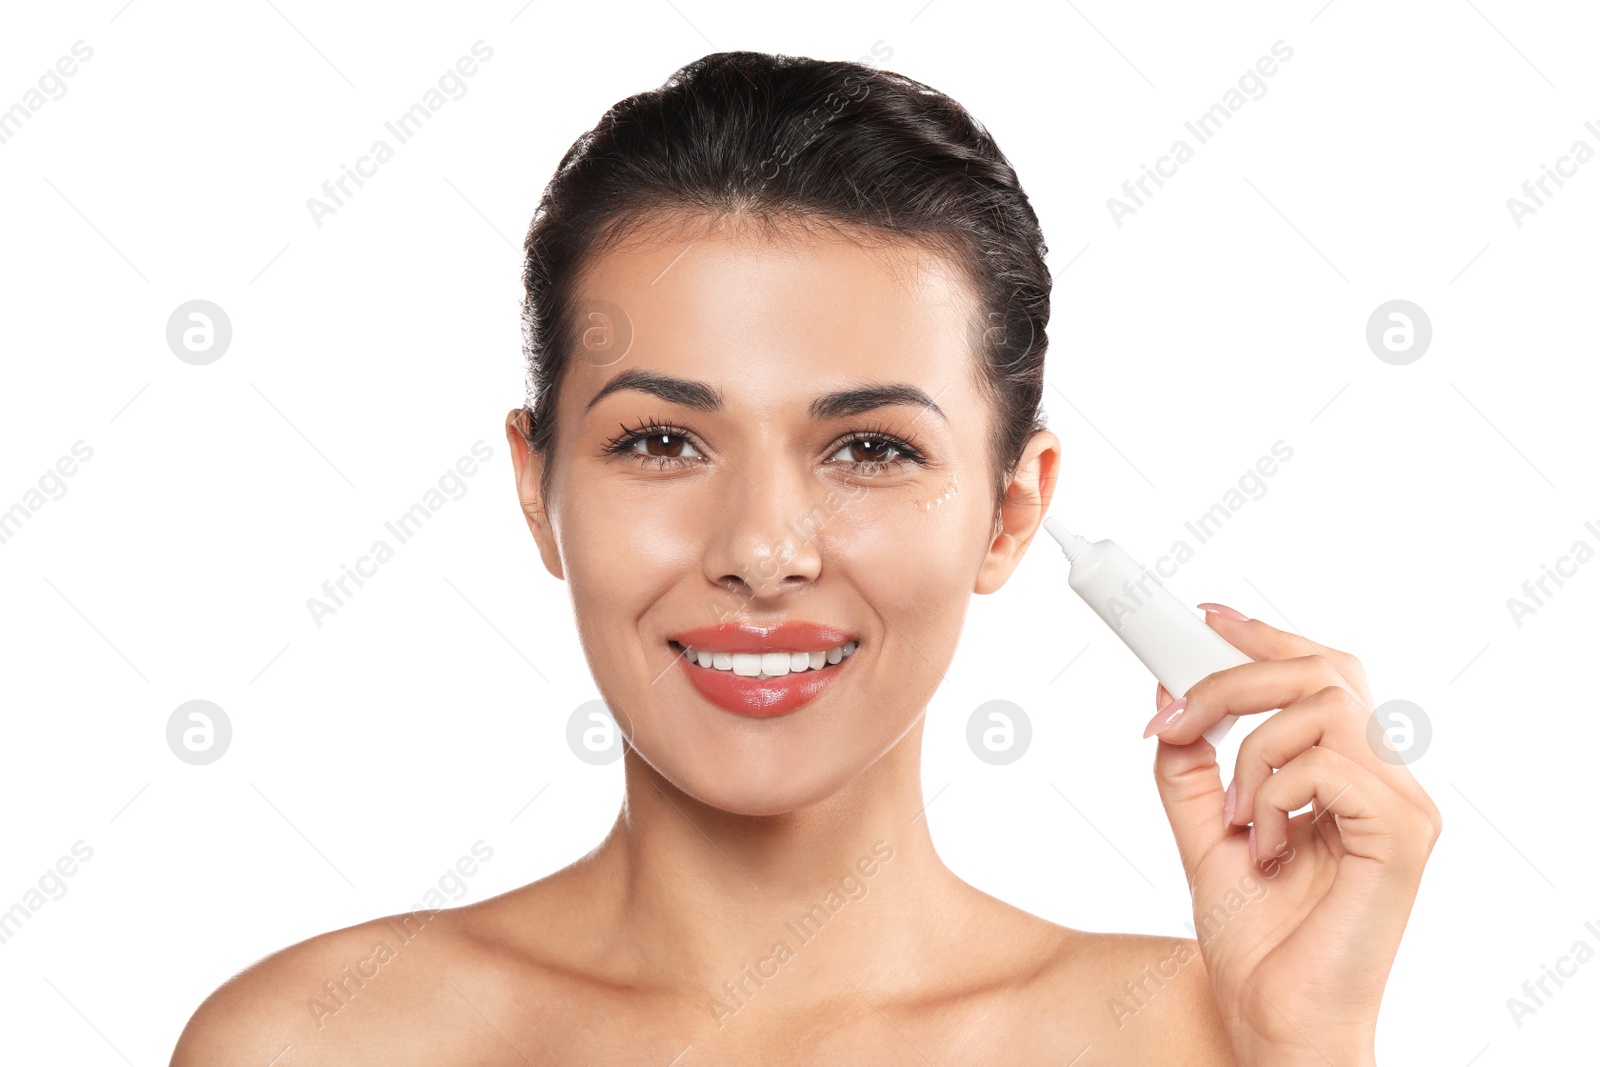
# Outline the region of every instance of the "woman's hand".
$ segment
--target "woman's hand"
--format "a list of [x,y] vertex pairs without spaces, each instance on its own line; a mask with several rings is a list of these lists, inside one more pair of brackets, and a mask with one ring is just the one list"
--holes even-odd
[[[1159,735],[1154,774],[1192,890],[1197,937],[1224,1023],[1240,1064],[1372,1064],[1374,1034],[1381,995],[1429,855],[1442,827],[1439,811],[1403,763],[1384,760],[1368,740],[1372,701],[1357,658],[1214,604],[1201,604],[1214,631],[1256,661],[1213,673],[1191,687],[1176,713],[1164,688],[1157,686],[1158,713],[1146,732]],[[1200,734],[1223,717],[1279,710],[1242,741],[1232,786],[1225,794],[1213,748]],[[1313,809],[1290,818],[1288,813],[1310,803]]]

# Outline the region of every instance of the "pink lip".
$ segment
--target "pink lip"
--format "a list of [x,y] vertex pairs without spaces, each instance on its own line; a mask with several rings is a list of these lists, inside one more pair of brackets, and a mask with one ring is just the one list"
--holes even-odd
[[712,649],[719,651],[752,653],[782,651],[822,651],[858,638],[850,632],[820,623],[798,620],[793,620],[769,626],[762,626],[749,623],[730,623],[684,630],[667,636],[682,646]]
[[[679,650],[677,659],[689,682],[701,696],[724,710],[749,717],[765,718],[783,715],[805,706],[826,691],[859,653],[859,649],[851,657],[819,670],[809,670],[763,680],[700,667]],[[670,638],[681,646],[731,652],[820,651],[857,639],[845,631],[815,623],[789,622],[769,628],[734,623],[683,631]]]

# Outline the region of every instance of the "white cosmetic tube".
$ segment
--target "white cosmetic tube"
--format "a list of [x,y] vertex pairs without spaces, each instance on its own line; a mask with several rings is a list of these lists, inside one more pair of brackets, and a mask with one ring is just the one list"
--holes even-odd
[[[1215,672],[1253,660],[1235,648],[1178,599],[1150,572],[1109,539],[1092,542],[1070,531],[1052,517],[1044,519],[1045,529],[1060,543],[1070,564],[1068,584],[1157,678],[1174,699],[1182,696],[1199,680]],[[1202,734],[1216,749],[1237,718],[1228,714]]]

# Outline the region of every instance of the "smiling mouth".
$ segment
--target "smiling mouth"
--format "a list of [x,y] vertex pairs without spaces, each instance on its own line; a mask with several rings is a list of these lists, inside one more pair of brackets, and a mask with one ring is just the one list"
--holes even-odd
[[669,639],[669,647],[682,656],[695,668],[760,681],[783,677],[793,674],[809,674],[832,669],[851,657],[859,646],[859,641],[852,640],[825,650],[815,651],[745,653],[693,648]]

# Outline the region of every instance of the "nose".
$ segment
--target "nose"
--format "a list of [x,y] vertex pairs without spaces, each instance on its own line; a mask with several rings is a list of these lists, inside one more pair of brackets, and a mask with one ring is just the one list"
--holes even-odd
[[767,607],[780,602],[813,583],[821,571],[821,533],[828,512],[819,499],[823,492],[802,472],[775,464],[726,473],[706,520],[710,527],[703,559],[703,570],[709,580],[744,601]]

